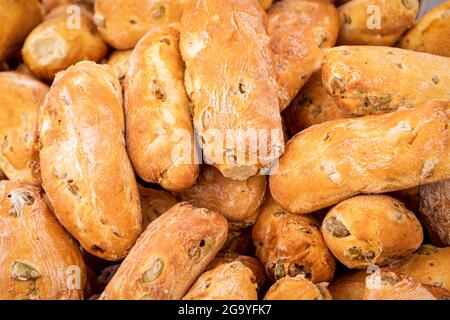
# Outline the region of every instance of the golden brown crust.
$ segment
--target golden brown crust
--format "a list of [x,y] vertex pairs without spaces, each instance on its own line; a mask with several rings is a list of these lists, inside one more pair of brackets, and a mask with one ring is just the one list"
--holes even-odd
[[0,0],[0,32],[1,36],[0,41],[0,62],[4,60],[7,56],[15,50],[18,49],[31,30],[42,21],[44,12],[39,0],[18,0],[14,1],[6,0]]
[[343,5],[338,8],[341,24],[338,41],[339,45],[366,45],[393,46],[396,42],[407,29],[412,26],[419,10],[419,0],[353,0]]
[[39,152],[37,148],[38,134],[38,123],[40,106],[44,101],[46,95],[49,89],[46,85],[31,77],[14,72],[0,72],[0,169],[8,176],[10,180],[20,180],[32,185],[40,186],[41,182],[39,159]]
[[181,199],[189,202],[196,206],[203,207],[219,212],[235,227],[241,228],[254,224],[258,215],[258,210],[264,200],[266,188],[266,176],[254,176],[242,181],[238,181],[226,178],[215,168],[211,166],[203,166],[197,182],[193,187],[180,194]]
[[[237,180],[244,180],[254,175],[262,168],[270,167],[283,151],[284,147],[281,118],[279,111],[277,78],[273,54],[270,47],[270,40],[265,27],[265,13],[255,0],[200,0],[191,3],[185,10],[182,19],[180,49],[186,65],[185,85],[194,105],[194,122],[206,162],[218,168],[224,176]],[[260,143],[253,143],[257,138]]]
[[145,34],[155,26],[179,23],[184,8],[188,0],[149,0],[145,1],[139,0],[95,0],[95,13],[94,20],[103,38],[113,47],[117,49],[132,49]]
[[449,157],[449,135],[450,101],[435,101],[423,107],[412,110],[404,110],[389,114],[353,119],[336,120],[308,128],[291,139],[280,162],[279,170],[270,177],[270,190],[275,199],[288,210],[295,213],[309,213],[337,203],[360,193],[382,193],[399,190],[448,178],[450,174]]
[[102,294],[102,299],[147,299],[168,300],[181,299],[195,280],[212,260],[224,243],[227,232],[227,222],[220,214],[204,209],[196,208],[186,203],[180,203],[173,207],[161,216],[146,229],[120,267]]
[[183,298],[183,300],[257,300],[257,288],[252,270],[239,260],[217,265],[215,268],[202,274],[192,286],[187,294]]
[[313,216],[296,215],[286,211],[270,197],[261,209],[261,212],[253,229],[253,238],[256,249],[256,255],[265,266],[267,274],[272,278],[277,280],[286,276],[294,277],[298,275],[303,275],[308,279],[315,283],[327,281],[332,279],[335,269],[335,260],[326,246],[320,231],[320,224]]
[[450,38],[448,35],[448,30],[450,30],[450,1],[446,1],[431,10],[418,21],[413,28],[412,28],[404,35],[399,44],[401,48],[417,51],[426,52],[433,54],[450,57]]
[[419,216],[433,243],[442,246],[450,246],[450,180],[445,180],[433,184],[425,185],[420,187],[420,195]]
[[1,181],[0,186],[0,233],[2,234],[0,244],[0,300],[19,299],[45,300],[64,299],[82,299],[84,286],[86,282],[86,270],[80,252],[76,243],[65,230],[61,227],[43,202],[40,193],[40,189],[19,182]]
[[42,5],[46,13],[50,12],[51,11],[55,8],[61,5],[67,5],[65,4],[74,5],[82,5],[91,10],[93,9],[94,0],[41,0]]
[[384,268],[376,272],[366,278],[366,287],[363,300],[438,300],[435,296],[436,292],[430,291],[427,286],[423,285],[418,282],[394,269]]
[[311,126],[329,121],[339,119],[349,118],[353,117],[337,106],[333,99],[328,94],[322,84],[322,76],[320,70],[312,75],[311,79],[306,84],[299,93],[293,100],[289,106],[285,109],[283,114],[288,132],[292,136]]
[[332,300],[331,295],[327,289],[327,283],[320,283],[316,285],[310,281],[300,276],[296,277],[287,277],[279,279],[276,283],[272,285],[266,294],[263,300]]
[[158,190],[144,187],[139,185],[140,203],[141,203],[142,219],[143,230],[145,230],[149,224],[156,220],[160,216],[165,212],[178,203],[178,200],[174,196],[167,192],[163,190]]
[[335,279],[331,282],[328,288],[334,300],[362,300],[364,296],[365,290],[365,282],[367,275],[364,271],[357,271],[355,272],[350,272],[346,273]]
[[[49,81],[53,80],[56,73],[82,60],[89,60],[97,62],[103,58],[107,49],[105,44],[96,30],[90,13],[83,7],[79,6],[79,11],[75,12],[70,11],[70,5],[65,5],[60,7],[55,8],[50,14],[45,17],[44,21],[33,30],[27,38],[22,49],[23,58],[25,63],[32,72],[38,77]],[[78,19],[73,18],[78,14],[80,15]]]
[[121,84],[123,84],[129,64],[129,61],[131,57],[133,50],[115,50],[111,55],[107,61],[107,63],[112,69],[115,75],[119,80]]
[[133,171],[125,149],[121,86],[108,66],[87,62],[81,62],[57,76],[44,104],[40,122],[40,131],[42,148],[40,154],[42,176],[44,187],[59,220],[87,251],[104,259],[117,260],[123,259],[141,232],[141,214],[138,189]]
[[273,0],[259,0],[259,2],[263,8],[264,9],[266,10],[269,9],[273,2]]
[[336,258],[347,267],[353,269],[364,269],[372,265],[384,266],[413,252],[420,246],[423,240],[423,232],[420,223],[412,212],[406,209],[400,201],[385,195],[367,195],[354,197],[344,201],[332,208],[323,221],[321,230],[326,244]]
[[349,113],[358,116],[383,113],[394,111],[402,107],[416,107],[433,99],[450,100],[450,75],[446,70],[450,70],[450,58],[396,48],[365,46],[343,46],[327,50],[322,67],[323,85],[339,106]]
[[198,173],[198,167],[195,152],[193,128],[189,107],[190,102],[184,87],[184,67],[179,51],[179,31],[166,25],[154,28],[140,40],[133,52],[129,62],[129,66],[124,85],[125,89],[125,108],[127,135],[127,149],[134,167],[139,176],[146,181],[156,183],[171,191],[181,191],[190,187],[195,183]]
[[334,46],[338,35],[339,27],[339,17],[336,8],[329,0],[282,0],[274,4],[268,12],[268,22],[267,27],[268,33],[272,40],[272,47],[275,55],[276,69],[280,78],[280,110],[285,109],[314,72],[320,68],[322,57],[322,48],[330,48]]
[[256,285],[256,289],[259,291],[262,287],[266,279],[266,275],[264,267],[259,260],[254,257],[236,254],[228,254],[222,255],[220,254],[208,265],[207,270],[215,269],[218,266],[222,264],[230,263],[235,261],[239,261],[251,270],[253,274],[252,280]]
[[444,288],[450,291],[450,247],[443,248],[439,248],[429,245],[423,245],[418,251],[402,260],[399,263],[394,265],[395,268],[421,283]]

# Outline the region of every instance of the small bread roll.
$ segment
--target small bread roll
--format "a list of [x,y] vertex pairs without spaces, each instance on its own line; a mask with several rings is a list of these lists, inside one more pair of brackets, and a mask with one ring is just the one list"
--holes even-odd
[[243,181],[238,181],[227,178],[222,175],[219,170],[211,166],[203,166],[197,182],[193,187],[180,194],[180,198],[185,201],[188,201],[194,205],[200,207],[204,207],[221,213],[229,222],[235,228],[244,228],[255,223],[259,211],[258,210],[264,200],[266,189],[266,176],[255,176]]
[[365,195],[351,198],[342,202],[331,209],[323,221],[321,229],[326,244],[336,258],[347,267],[353,269],[364,269],[371,265],[384,266],[417,250],[423,241],[423,233],[421,225],[413,213],[405,208],[400,201],[385,195]]
[[129,63],[133,50],[118,50],[113,52],[107,61],[107,63],[112,69],[115,75],[119,80],[121,84],[123,84],[128,69]]
[[394,265],[394,267],[417,281],[424,284],[432,286],[441,287],[450,290],[450,247],[442,248],[438,248],[427,244],[420,247],[419,250]]
[[154,27],[162,25],[173,24],[179,23],[185,6],[189,0],[148,0],[144,1],[140,0],[95,0],[95,11],[94,20],[97,27],[103,38],[107,42],[113,47],[120,50],[132,49],[145,34]]
[[187,294],[183,298],[183,300],[257,300],[257,288],[252,270],[239,260],[221,264],[209,271],[202,274],[192,286]]
[[22,55],[25,63],[30,70],[38,77],[48,81],[52,81],[56,73],[80,61],[86,60],[98,62],[103,58],[107,50],[106,45],[98,33],[92,20],[91,13],[80,5],[77,10],[73,11],[69,4],[55,8],[49,15],[45,17],[43,22],[34,29],[27,38],[22,49]]
[[19,182],[4,181],[0,183],[0,232],[1,236],[0,247],[0,300],[83,300],[83,290],[86,283],[86,269],[77,244],[61,226],[46,206],[40,195],[40,189]]
[[182,298],[191,286],[217,254],[225,241],[228,227],[225,219],[219,214],[206,209],[197,208],[185,203],[179,203],[163,214],[146,229],[121,265],[101,296],[102,300],[135,300],[139,299],[156,300],[177,300]]
[[268,18],[267,29],[272,41],[272,46],[275,56],[276,67],[280,80],[280,109],[284,110],[315,71],[319,70],[322,58],[322,49],[334,47],[339,29],[339,19],[337,11],[333,4],[328,0],[282,0],[274,4],[268,11]]
[[276,283],[272,285],[266,294],[263,300],[332,300],[332,297],[330,293],[327,288],[328,283],[323,283],[315,284],[301,276],[295,277],[287,277],[279,279]]
[[0,72],[0,168],[7,177],[11,180],[19,180],[31,185],[40,186],[41,182],[38,144],[38,127],[40,107],[44,101],[49,89],[46,85],[35,79],[29,76],[20,74],[16,72]]
[[420,283],[394,269],[384,268],[374,273],[366,278],[366,289],[364,295],[363,300],[442,300],[446,300],[450,298],[450,294],[447,290],[431,287]]
[[250,269],[253,273],[252,281],[256,284],[257,291],[259,291],[263,286],[265,282],[266,278],[266,274],[263,265],[259,261],[259,260],[254,257],[236,254],[227,254],[223,255],[219,253],[217,257],[208,265],[207,270],[213,269],[222,264],[230,263],[231,262],[238,261],[242,263]]
[[449,138],[450,100],[448,101],[432,101],[422,108],[403,110],[389,114],[352,119],[337,120],[313,126],[303,131],[289,141],[285,154],[281,157],[279,168],[270,178],[270,190],[275,200],[292,213],[310,213],[327,207],[361,193],[382,193],[405,189],[450,178],[449,155],[450,142]]
[[435,7],[421,18],[402,38],[399,44],[400,47],[405,49],[430,53],[432,54],[450,57],[450,39],[448,32],[450,29],[450,1],[447,0]]
[[440,246],[450,246],[450,180],[444,180],[433,184],[424,185],[420,187],[420,193],[419,216],[433,243]]
[[33,28],[41,22],[43,18],[44,12],[39,0],[17,0],[13,1],[9,0],[0,0],[0,50],[0,63],[11,53],[15,50],[19,49],[22,43]]
[[194,105],[194,124],[205,161],[219,169],[224,176],[236,180],[244,180],[259,173],[266,174],[270,167],[276,163],[284,148],[283,134],[278,97],[278,86],[273,54],[265,24],[265,13],[256,0],[199,0],[186,7],[182,19],[180,49],[186,65],[186,74],[185,81],[186,89]]
[[159,26],[154,28],[139,41],[130,59],[124,86],[125,97],[126,135],[128,154],[137,173],[142,179],[148,182],[160,184],[164,189],[172,191],[182,191],[191,187],[195,182],[198,175],[198,166],[195,151],[193,126],[190,111],[190,102],[184,87],[184,65],[179,52],[179,32],[174,28],[167,26]]
[[133,170],[126,151],[124,134],[125,130],[121,86],[108,66],[85,61],[81,62],[59,74],[54,81],[42,110],[40,122],[40,142],[42,147],[40,151],[41,169],[43,185],[58,219],[88,252],[103,259],[116,261],[124,258],[142,232],[141,222],[142,218],[138,188]]
[[433,99],[439,99],[450,101],[450,72],[450,58],[396,48],[376,46],[342,46],[327,50],[322,67],[323,85],[338,105],[351,115],[360,116],[391,112],[403,108],[417,107],[428,102]]
[[293,214],[283,209],[273,198],[269,197],[264,205],[253,229],[253,238],[256,249],[256,255],[265,266],[267,274],[273,279],[277,280],[287,276],[294,277],[298,275],[302,275],[307,279],[315,283],[330,281],[332,279],[335,269],[335,260],[328,249],[323,239],[320,229],[320,224],[313,216],[299,215]]
[[408,28],[412,26],[419,11],[419,0],[353,0],[343,5],[338,8],[341,24],[338,41],[338,45],[363,45],[390,46],[394,45],[401,36]]
[[158,217],[178,203],[178,200],[172,195],[166,191],[162,190],[158,190],[144,187],[139,185],[140,203],[141,203],[142,219],[143,230],[145,230],[149,224],[156,220]]
[[313,125],[314,125],[338,119],[350,118],[353,117],[337,106],[333,99],[328,94],[322,84],[322,75],[320,70],[319,72],[314,73],[311,78],[301,90],[298,95],[294,98],[289,107],[284,110],[283,114],[288,132],[292,136]]

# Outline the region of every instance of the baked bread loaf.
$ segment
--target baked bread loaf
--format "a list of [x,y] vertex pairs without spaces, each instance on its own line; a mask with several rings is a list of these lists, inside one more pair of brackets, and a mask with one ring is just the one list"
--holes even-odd
[[421,225],[415,215],[404,207],[400,201],[385,195],[366,195],[354,197],[344,201],[332,208],[323,220],[321,230],[326,244],[336,258],[347,267],[353,269],[365,269],[372,265],[384,266],[397,260],[417,250],[423,241],[423,233]]
[[280,86],[279,93],[281,110],[285,109],[314,72],[320,69],[323,48],[330,48],[334,46],[339,32],[339,17],[335,6],[328,0],[283,0],[275,3],[268,11],[268,18],[267,29],[272,41],[272,46],[275,57],[276,69],[280,78]]
[[280,279],[274,284],[270,287],[263,300],[332,300],[332,297],[327,288],[328,283],[323,283],[315,284],[301,276],[295,277],[285,277]]
[[279,170],[270,177],[270,189],[275,200],[292,213],[310,213],[337,203],[360,193],[383,193],[434,182],[449,178],[450,173],[449,158],[449,133],[450,101],[433,101],[423,107],[412,110],[404,110],[389,114],[352,119],[337,120],[310,127],[294,137],[289,143],[286,151],[280,161]]
[[146,229],[121,265],[100,298],[108,300],[125,299],[174,300],[181,299],[186,293],[192,284],[201,274],[217,253],[225,241],[227,232],[227,222],[221,215],[206,209],[197,208],[185,203],[179,203],[163,214]]
[[[91,13],[83,6],[79,6],[79,11],[71,12],[70,5],[64,5],[54,9],[45,17],[43,22],[36,27],[29,35],[26,40],[22,49],[22,55],[25,63],[30,70],[38,77],[48,81],[52,81],[56,73],[80,61],[87,60],[98,62],[104,57],[107,49],[106,45],[96,30],[93,22]],[[75,16],[79,13],[79,17]]]
[[44,11],[39,1],[40,0],[18,0],[14,1],[8,0],[0,0],[0,32],[1,36],[0,41],[0,63],[10,54],[15,50],[19,49],[25,39],[31,30],[43,20]]
[[284,110],[283,114],[288,132],[292,136],[311,126],[329,121],[338,119],[351,118],[352,116],[336,105],[334,101],[328,94],[322,84],[322,79],[321,70],[313,74],[310,79],[293,100],[289,106]]
[[173,195],[164,190],[159,190],[151,188],[144,187],[139,185],[139,190],[141,207],[142,215],[142,222],[143,230],[145,230],[149,224],[156,220],[161,215],[179,202]]
[[417,251],[394,265],[395,268],[421,283],[432,286],[441,287],[450,290],[450,247],[438,248],[427,244],[421,246]]
[[187,6],[182,17],[180,49],[186,65],[185,85],[194,105],[194,125],[198,135],[199,143],[203,150],[205,162],[218,168],[224,176],[236,180],[244,180],[272,166],[283,152],[284,148],[283,134],[279,109],[277,76],[275,68],[274,59],[265,25],[265,12],[255,0],[198,0]]
[[328,50],[324,58],[322,67],[323,85],[338,105],[350,114],[358,116],[383,113],[394,111],[401,107],[416,107],[433,99],[450,100],[450,75],[447,71],[450,67],[450,58],[396,48],[365,46],[343,46]]
[[29,184],[39,186],[41,182],[39,159],[39,151],[37,147],[38,137],[38,130],[39,112],[40,106],[44,101],[49,88],[44,84],[28,76],[20,74],[16,72],[0,72],[0,168],[10,180],[19,180]]
[[92,62],[81,62],[57,75],[44,104],[40,122],[40,140],[42,146],[40,155],[43,186],[55,211],[57,218],[87,251],[103,259],[112,260],[120,260],[124,258],[141,233],[141,213],[137,183],[125,148],[124,127],[121,86],[107,65],[98,65]]
[[429,53],[443,56],[450,57],[450,39],[448,35],[448,30],[450,30],[450,2],[448,0],[435,7],[421,18],[402,38],[399,44],[401,48]]
[[0,232],[1,236],[0,247],[0,300],[40,300],[83,299],[83,291],[86,281],[86,270],[77,244],[70,236],[58,223],[41,198],[40,189],[20,182],[0,181]]
[[257,300],[257,288],[252,270],[243,263],[239,261],[234,261],[226,263],[220,264],[211,270],[204,273],[200,276],[192,286],[187,294],[183,298],[183,300]]
[[445,289],[424,285],[401,273],[393,269],[384,268],[370,275],[366,279],[366,289],[364,295],[363,300],[448,300],[450,297],[450,292]]
[[117,49],[132,49],[145,34],[155,26],[170,24],[175,23],[179,23],[185,4],[190,0],[116,0],[112,1],[108,0],[95,0],[95,13],[94,20],[101,35],[111,46]]
[[259,0],[259,2],[263,8],[264,9],[266,10],[269,9],[273,2],[273,0]]
[[242,181],[238,181],[226,178],[215,167],[203,165],[197,182],[194,186],[180,194],[180,197],[183,201],[187,201],[198,207],[203,207],[221,213],[229,222],[231,227],[241,229],[254,224],[259,212],[259,208],[264,201],[266,189],[266,176],[254,176]]
[[320,231],[320,224],[313,216],[300,215],[296,215],[289,212],[284,209],[270,197],[269,197],[264,205],[253,229],[253,238],[256,249],[256,255],[265,267],[267,273],[271,278],[276,280],[288,276],[293,277],[301,275],[315,283],[330,281],[332,279],[335,269],[335,260],[327,247]]
[[107,61],[107,63],[112,69],[115,75],[119,80],[121,84],[123,84],[129,64],[129,61],[131,57],[133,50],[117,50],[112,53]]
[[222,255],[224,254],[219,253],[217,257],[209,264],[206,270],[211,270],[216,268],[217,266],[237,261],[241,262],[243,264],[251,270],[253,274],[251,281],[256,284],[256,288],[258,292],[262,288],[264,284],[266,279],[266,275],[264,267],[256,257],[236,254],[228,254]]
[[198,173],[196,154],[192,121],[190,113],[190,102],[184,87],[184,67],[179,51],[179,32],[174,28],[167,26],[159,26],[154,28],[139,41],[129,61],[129,66],[124,85],[125,97],[126,135],[128,152],[133,165],[138,175],[147,182],[158,183],[164,188],[171,191],[181,191],[190,187],[195,183]]
[[393,46],[406,30],[412,26],[419,11],[419,0],[353,0],[343,5],[338,8],[341,24],[338,41],[338,45],[360,45]]
[[433,243],[440,246],[450,246],[450,180],[445,180],[432,184],[420,186],[420,193],[419,216]]

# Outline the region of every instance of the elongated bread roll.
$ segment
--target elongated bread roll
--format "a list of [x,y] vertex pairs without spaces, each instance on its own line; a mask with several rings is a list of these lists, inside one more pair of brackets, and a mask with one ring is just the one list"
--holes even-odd
[[261,168],[270,167],[284,150],[283,134],[279,109],[277,75],[275,70],[274,59],[270,46],[270,40],[265,27],[265,12],[255,0],[199,0],[186,7],[182,19],[180,48],[183,58],[186,63],[186,72],[185,85],[194,105],[194,122],[204,154],[206,162],[215,166],[227,177],[237,180],[244,180],[258,173]]
[[107,65],[98,65],[92,62],[80,62],[57,76],[46,99],[41,117],[40,137],[42,146],[40,154],[43,185],[58,218],[64,226],[80,243],[87,251],[103,259],[114,260],[123,259],[131,248],[141,232],[141,213],[138,189],[134,174],[125,148],[124,127],[121,86]]

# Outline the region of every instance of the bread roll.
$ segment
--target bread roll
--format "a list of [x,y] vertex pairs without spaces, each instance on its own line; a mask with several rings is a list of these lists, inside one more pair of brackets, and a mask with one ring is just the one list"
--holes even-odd
[[272,285],[266,294],[263,300],[333,300],[327,288],[327,284],[325,283],[314,284],[308,280],[300,276],[296,277],[287,277],[279,279],[276,283]]

